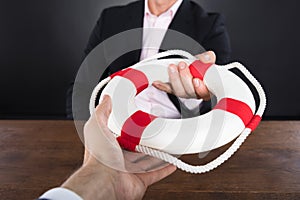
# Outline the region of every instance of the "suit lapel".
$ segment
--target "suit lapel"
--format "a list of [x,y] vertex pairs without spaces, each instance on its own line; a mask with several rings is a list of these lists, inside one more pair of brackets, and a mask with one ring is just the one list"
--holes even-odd
[[189,0],[183,0],[182,4],[181,5],[177,11],[172,21],[161,45],[160,50],[161,51],[171,49],[180,49],[185,50],[191,53],[192,54],[197,54],[203,52],[204,50],[195,40],[198,30],[199,32],[199,27],[194,27],[195,21],[191,13],[192,9],[193,11],[191,3]]
[[191,34],[193,29],[190,25],[193,19],[191,15],[190,14],[191,9],[190,8],[190,2],[187,0],[183,0],[183,1],[181,5],[178,9],[172,21],[169,26],[169,29],[177,31],[181,33],[187,34],[187,33]]
[[129,21],[126,21],[125,19],[125,23],[127,23],[128,27],[133,28],[142,28],[143,26],[144,7],[144,0],[140,0],[136,2],[135,2],[130,9],[128,14],[129,18]]

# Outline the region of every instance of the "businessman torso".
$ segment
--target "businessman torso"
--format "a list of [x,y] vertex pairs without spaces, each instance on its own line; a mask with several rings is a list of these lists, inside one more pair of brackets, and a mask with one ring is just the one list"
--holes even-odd
[[[229,38],[224,23],[224,19],[220,14],[214,13],[207,13],[196,3],[188,0],[184,0],[178,9],[168,28],[160,47],[160,51],[171,49],[180,49],[185,50],[193,54],[197,54],[201,53],[205,50],[211,50],[215,52],[217,56],[217,64],[223,64],[229,62],[230,50]],[[85,57],[98,45],[105,43],[106,40],[111,38],[116,35],[121,36],[125,31],[128,35],[128,31],[134,34],[130,34],[129,38],[124,37],[122,41],[116,44],[112,47],[105,48],[105,44],[101,50],[103,54],[111,58],[115,50],[121,48],[125,48],[131,45],[135,45],[135,47],[122,54],[110,59],[100,67],[107,68],[98,71],[104,71],[100,79],[106,78],[109,75],[122,69],[132,65],[138,62],[140,58],[143,41],[143,36],[144,0],[139,0],[124,6],[118,6],[104,9],[93,30],[90,36],[88,44],[85,50]],[[67,97],[67,114],[68,118],[72,118],[72,90],[68,90]],[[179,104],[177,99],[169,95],[170,99],[179,111]],[[209,110],[210,105],[207,103],[207,109],[203,109],[203,114]]]
[[[187,44],[174,41],[182,35],[190,38],[207,50],[213,50],[217,56],[217,63],[222,64],[228,62],[229,58],[230,50],[229,40],[227,32],[224,26],[223,18],[220,14],[207,13],[197,4],[188,0],[184,0],[179,8],[170,25],[161,45],[161,50],[174,49],[184,49],[195,54],[204,50],[200,48],[196,49],[198,45],[191,46],[189,42]],[[139,61],[142,45],[142,32],[144,13],[144,0],[140,0],[127,5],[109,8],[103,11],[90,37],[85,53],[86,55],[99,44],[105,40],[117,34],[119,34],[125,31],[136,29],[142,31],[135,31],[136,35],[134,37],[140,48],[122,55],[112,63],[110,64],[108,73],[113,73],[121,69],[129,66]]]

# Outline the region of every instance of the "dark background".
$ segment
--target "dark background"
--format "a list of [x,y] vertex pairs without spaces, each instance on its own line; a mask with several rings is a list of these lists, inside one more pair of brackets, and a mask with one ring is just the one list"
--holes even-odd
[[[41,1],[35,0],[18,1],[14,0],[0,0],[0,83],[1,87],[0,110],[0,118],[35,119],[60,119],[65,117],[65,96],[68,85],[75,75],[81,63],[84,49],[91,31],[103,8],[114,5],[125,4],[130,0],[45,0]],[[216,0],[195,0],[207,10],[221,13],[225,15],[227,28],[229,32],[233,51],[232,56],[232,61],[239,61],[246,65],[262,84],[267,93],[268,101],[268,107],[265,115],[267,119],[300,119],[300,108],[298,104],[300,97],[298,86],[300,86],[299,50],[300,40],[300,29],[299,25],[300,13],[300,1],[294,0],[279,1],[265,0],[249,0],[245,1],[235,0],[220,1]]]

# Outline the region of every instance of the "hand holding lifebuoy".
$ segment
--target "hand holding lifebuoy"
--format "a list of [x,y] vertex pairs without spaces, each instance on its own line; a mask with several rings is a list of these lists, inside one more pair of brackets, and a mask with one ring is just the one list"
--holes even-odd
[[[178,97],[187,98],[193,98],[202,99],[206,101],[210,100],[211,94],[202,80],[198,78],[194,78],[190,72],[187,63],[182,61],[177,64],[179,65],[171,64],[168,67],[169,82],[165,83],[158,81],[154,81],[152,85],[158,89],[163,91],[174,95]],[[207,51],[207,52],[194,56],[204,63],[209,63],[214,64],[216,60],[216,57],[213,51]]]

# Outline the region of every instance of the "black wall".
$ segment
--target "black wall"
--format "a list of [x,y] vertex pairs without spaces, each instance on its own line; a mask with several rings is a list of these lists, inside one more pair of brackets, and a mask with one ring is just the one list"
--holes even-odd
[[[130,1],[118,0],[74,0],[70,1],[64,0],[48,0],[40,1],[36,0],[18,1],[1,0],[0,5],[0,83],[1,87],[0,110],[0,118],[64,118],[65,106],[65,95],[68,84],[75,75],[82,60],[83,50],[87,42],[89,34],[102,9],[111,5],[124,4]],[[244,63],[261,82],[266,90],[268,98],[268,108],[265,116],[275,118],[300,118],[300,108],[298,104],[300,97],[298,87],[300,83],[298,76],[300,72],[298,61],[299,54],[298,45],[300,45],[300,30],[299,23],[300,15],[298,11],[300,4],[298,0],[279,1],[263,0],[265,1],[255,0],[248,1],[232,0],[221,1],[215,0],[197,0],[208,11],[222,12],[226,17],[227,28],[230,34],[233,52],[232,59]]]
[[243,62],[258,79],[263,86],[267,94],[268,105],[265,115],[273,118],[289,118],[300,119],[300,105],[299,107],[300,95],[299,91],[300,81],[299,77],[300,71],[299,57],[300,33],[300,1],[294,0],[289,0],[285,1],[281,0],[276,1],[272,0],[245,0],[247,1],[231,0],[222,1],[216,0],[197,0],[209,11],[217,11],[222,13],[226,16],[227,22],[227,27],[230,35],[233,50],[232,59]]

